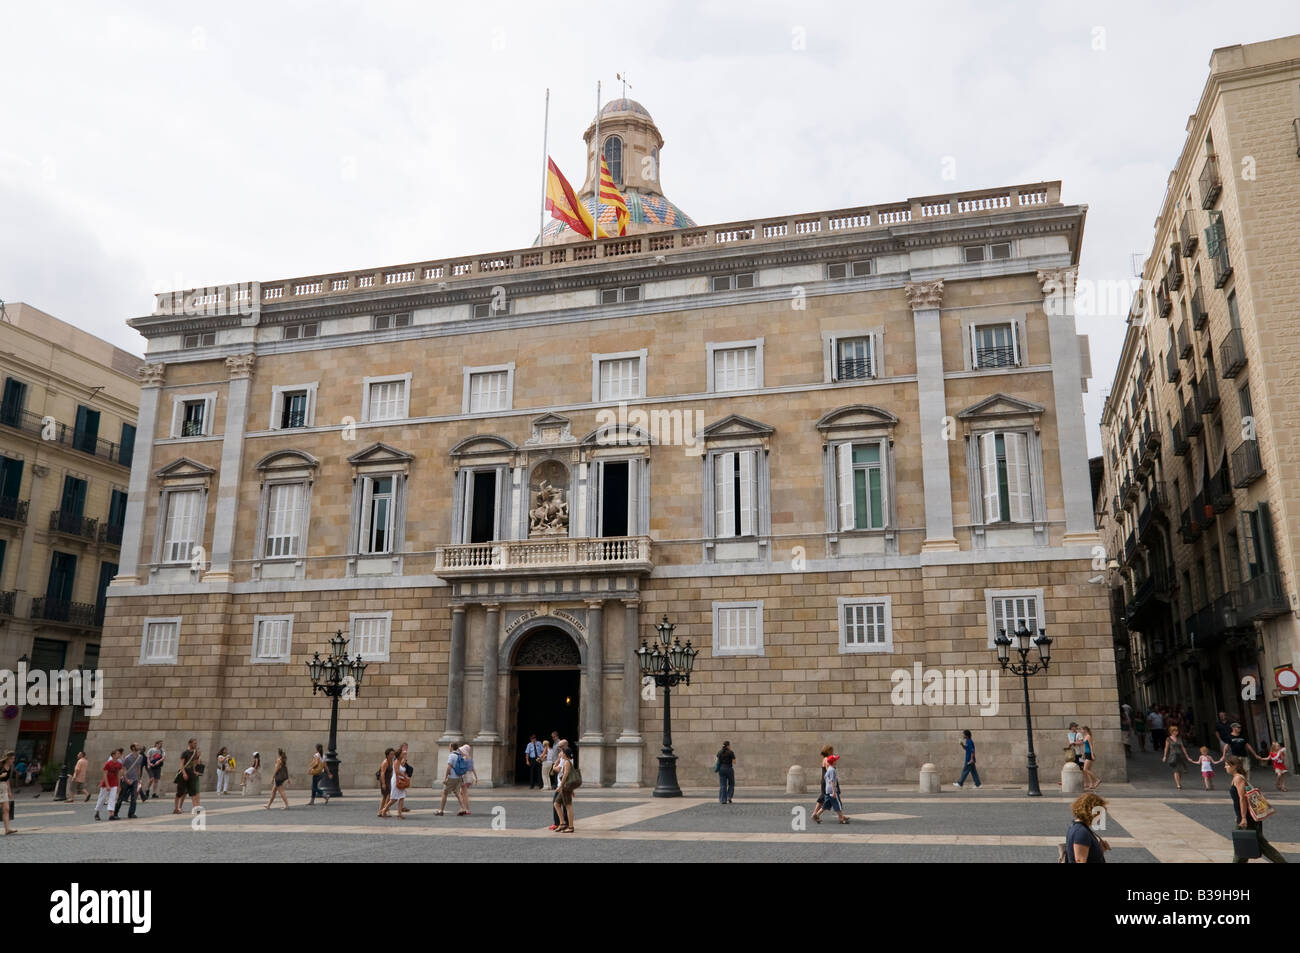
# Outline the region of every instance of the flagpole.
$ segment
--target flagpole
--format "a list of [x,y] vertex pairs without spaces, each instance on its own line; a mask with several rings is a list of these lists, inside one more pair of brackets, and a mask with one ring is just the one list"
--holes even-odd
[[600,197],[601,175],[601,160],[603,156],[600,137],[601,83],[598,79],[597,89],[595,140],[594,199],[595,199],[593,229],[593,240],[599,240],[599,222],[601,207]]
[[543,170],[541,206],[539,212],[539,237],[538,241],[539,247],[544,245],[545,211],[547,188],[549,177],[548,133],[549,129],[549,88],[547,88],[545,98],[544,125]]

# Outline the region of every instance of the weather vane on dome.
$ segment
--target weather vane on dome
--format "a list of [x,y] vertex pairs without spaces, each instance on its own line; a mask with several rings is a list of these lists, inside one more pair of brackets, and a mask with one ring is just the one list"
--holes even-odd
[[616,80],[620,81],[622,85],[622,98],[626,99],[627,90],[630,86],[626,71],[620,73],[616,73]]

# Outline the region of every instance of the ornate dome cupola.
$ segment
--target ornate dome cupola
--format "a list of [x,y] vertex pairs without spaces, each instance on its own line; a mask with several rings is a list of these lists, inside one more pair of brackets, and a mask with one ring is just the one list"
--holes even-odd
[[[615,183],[624,194],[630,215],[627,234],[632,235],[669,228],[691,228],[697,223],[663,195],[660,183],[660,151],[664,142],[654,121],[643,105],[631,99],[621,98],[606,103],[600,111],[599,133],[605,159]],[[594,186],[598,174],[596,132],[596,123],[594,119],[583,136],[587,145],[587,166],[585,179],[578,193],[580,199],[590,212],[595,209]],[[558,220],[548,219],[544,232],[546,243],[586,240]],[[617,229],[616,214],[611,206],[602,206],[601,226],[614,235]]]

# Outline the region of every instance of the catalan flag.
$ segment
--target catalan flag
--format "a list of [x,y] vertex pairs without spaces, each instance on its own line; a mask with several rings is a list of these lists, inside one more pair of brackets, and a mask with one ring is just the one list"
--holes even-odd
[[593,220],[591,215],[578,199],[570,184],[560,171],[554,161],[548,157],[548,164],[545,209],[551,213],[552,217],[567,225],[575,232],[589,238],[593,236]]
[[624,197],[615,185],[603,154],[600,160],[600,176],[599,199],[601,204],[613,207],[616,213],[618,225],[618,235],[626,235],[626,229],[630,216]]

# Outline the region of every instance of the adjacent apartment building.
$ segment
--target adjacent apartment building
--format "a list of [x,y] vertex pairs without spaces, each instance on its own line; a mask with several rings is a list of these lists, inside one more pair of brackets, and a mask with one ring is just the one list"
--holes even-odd
[[494,784],[522,781],[524,741],[553,731],[578,742],[588,784],[653,784],[663,699],[643,690],[634,651],[665,616],[700,651],[691,683],[673,692],[673,729],[683,783],[706,783],[720,742],[730,739],[751,779],[773,784],[832,742],[857,779],[911,778],[923,762],[955,760],[960,729],[979,733],[982,769],[994,780],[1022,779],[1026,752],[1019,681],[995,679],[997,629],[1044,631],[1053,639],[1050,671],[1033,679],[1040,753],[1051,777],[1066,722],[1090,722],[1103,745],[1118,750],[1118,703],[1105,587],[1089,583],[1096,544],[1080,391],[1090,371],[1070,309],[1086,208],[1062,203],[1057,181],[701,226],[664,197],[659,179],[662,136],[642,105],[618,99],[588,131],[587,204],[599,147],[629,200],[628,234],[594,242],[557,227],[523,249],[159,295],[154,313],[129,322],[149,340],[121,566],[111,588],[102,659],[111,690],[91,744],[166,733],[173,744],[194,735],[204,749],[307,751],[328,729],[327,701],[313,697],[305,663],[340,629],[369,664],[357,698],[340,703],[340,751],[348,784],[366,784],[384,747],[403,741],[431,774],[450,740],[474,743],[478,775]]
[[1295,683],[1287,673],[1300,659],[1296,562],[1300,549],[1300,388],[1295,371],[1300,362],[1300,242],[1300,35],[1261,43],[1217,49],[1156,221],[1155,236],[1102,422],[1106,485],[1100,511],[1102,530],[1120,567],[1115,598],[1117,637],[1136,703],[1191,703],[1202,740],[1209,738],[1218,710],[1240,716],[1255,745],[1278,739],[1294,752],[1300,720]]
[[[136,429],[141,359],[31,306],[11,302],[0,325],[0,375],[4,378],[0,409],[0,668],[17,671],[20,659],[32,673],[97,668],[108,585],[117,572]],[[89,724],[82,708],[58,704],[24,705],[25,696],[5,702],[0,728],[0,750],[15,750],[22,759],[39,758],[42,764],[61,763],[69,749],[81,749]]]

